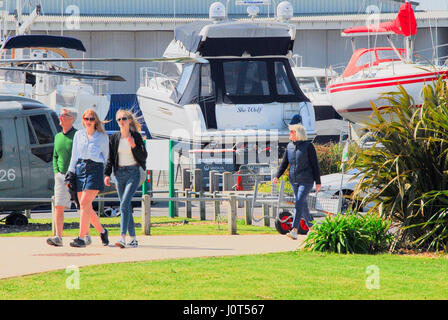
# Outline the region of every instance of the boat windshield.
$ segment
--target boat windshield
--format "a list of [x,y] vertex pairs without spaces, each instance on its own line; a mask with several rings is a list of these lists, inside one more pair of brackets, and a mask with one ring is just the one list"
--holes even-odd
[[226,90],[226,95],[235,96],[246,96],[255,95],[268,96],[271,94],[269,86],[267,67],[265,61],[228,61],[223,63],[224,79],[224,83]]
[[240,103],[247,104],[255,103],[286,102],[295,102],[308,101],[299,87],[295,79],[287,59],[239,59],[225,60],[218,59],[210,61],[212,76],[217,92],[217,101],[232,104]]
[[185,65],[171,98],[178,103],[182,105],[196,103],[202,99],[213,99],[216,103],[233,104],[253,104],[277,102],[309,102],[308,98],[304,95],[295,79],[287,59],[281,59],[268,58],[266,59],[209,59],[209,64],[195,64]]
[[301,89],[305,92],[322,92],[326,90],[326,81],[325,77],[296,77],[297,82],[298,82]]
[[314,77],[297,77],[296,79],[298,82],[301,88],[304,92],[311,92],[318,91],[318,90]]
[[186,88],[189,81],[194,68],[194,64],[189,64],[185,66],[181,76],[180,77],[176,87],[177,91],[177,93],[180,97],[183,94]]
[[399,57],[394,49],[390,47],[382,47],[384,48],[359,49],[355,51],[342,76],[342,77],[346,77],[351,76],[366,68],[379,65],[381,63],[397,61],[401,61],[401,57],[404,57],[406,53],[405,49],[399,48],[397,50],[400,55]]

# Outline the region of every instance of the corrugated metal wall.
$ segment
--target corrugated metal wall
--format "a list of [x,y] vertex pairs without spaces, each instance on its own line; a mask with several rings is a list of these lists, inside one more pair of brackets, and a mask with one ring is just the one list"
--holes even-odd
[[[82,40],[87,50],[86,57],[160,57],[172,39],[173,35],[172,31],[140,31],[136,32],[126,31],[121,32],[117,31],[106,32],[102,31],[65,31],[63,35],[72,36]],[[352,46],[349,38],[340,37],[340,30],[297,30],[294,53],[301,55],[304,66],[321,67],[339,67],[336,71],[341,72],[352,55]],[[112,74],[119,74],[125,78],[127,82],[108,82],[108,93],[135,93],[140,85],[140,68],[148,65],[148,63],[135,63],[131,62],[117,63],[91,62],[85,64],[85,70],[105,70]],[[419,28],[418,35],[415,40],[415,51],[428,58],[433,59],[432,39],[436,39],[436,29]],[[355,43],[357,48],[364,47],[374,47],[376,42],[376,46],[389,46],[384,37],[370,37],[370,44],[366,38],[357,38]],[[439,44],[448,42],[448,31],[444,28],[438,28],[437,33]],[[392,37],[397,47],[404,47],[403,38],[398,36]],[[448,47],[441,47],[438,52],[439,56],[448,55]],[[77,52],[71,51],[70,56],[77,57],[82,56]],[[77,67],[81,67],[80,63],[76,63]]]
[[[72,5],[77,6],[81,15],[134,15],[157,16],[173,16],[175,11],[177,16],[208,16],[209,6],[216,0],[93,0],[29,0],[24,7],[24,13],[29,12],[31,6],[29,4],[42,3],[42,9],[44,14],[49,15],[61,15],[62,8],[66,8]],[[400,6],[400,3],[389,0],[288,0],[294,7],[295,16],[303,15],[324,14],[343,14],[364,13],[367,7],[373,5],[381,8],[381,12],[396,12]],[[246,6],[235,6],[235,0],[230,0],[228,8],[230,15],[246,16]],[[260,14],[265,15],[269,14],[272,15],[274,10],[274,5],[269,6],[260,6]],[[12,14],[16,5],[14,0],[9,0],[9,9]],[[280,0],[271,0],[272,4],[277,4],[281,2]],[[222,3],[226,4],[227,0],[221,0]]]
[[[64,35],[71,36],[81,39],[87,49],[86,57],[160,57],[173,37],[173,31],[152,30],[142,31],[122,30],[124,31],[64,30]],[[311,24],[309,28],[297,30],[294,52],[302,56],[303,65],[315,67],[336,66],[342,67],[336,71],[342,71],[352,54],[350,39],[340,37],[340,30],[334,28],[330,30],[314,28]],[[30,3],[42,2],[44,14],[59,14],[62,6],[66,7],[73,4],[79,6],[81,14],[121,15],[126,14],[171,14],[173,7],[173,0],[65,0],[29,0]],[[398,10],[400,3],[390,1],[370,0],[289,0],[294,5],[296,14],[341,13],[363,13],[368,5],[382,5],[382,12]],[[140,68],[149,64],[143,63],[85,63],[85,70],[105,70],[112,74],[122,75],[128,81],[124,82],[109,82],[108,87],[108,93],[135,93],[140,83]],[[437,33],[439,44],[448,42],[448,32],[444,27],[437,30],[426,28],[419,28],[419,33],[416,39],[415,48],[417,52],[423,50],[421,54],[432,59],[432,42]],[[176,9],[178,14],[194,13],[207,15],[209,6],[214,0],[176,0]],[[244,12],[245,7],[235,7],[235,0],[231,0],[230,5],[230,13]],[[365,38],[356,40],[357,47],[369,45]],[[396,46],[403,47],[402,38],[395,37]],[[442,47],[438,55],[447,55],[448,47]],[[387,45],[384,39],[378,38],[377,45]],[[78,57],[82,55],[77,52],[70,52],[71,56]],[[370,36],[370,46],[374,46],[375,38]],[[36,30],[32,33],[42,33],[48,30]],[[15,5],[15,0],[10,0],[10,5]]]

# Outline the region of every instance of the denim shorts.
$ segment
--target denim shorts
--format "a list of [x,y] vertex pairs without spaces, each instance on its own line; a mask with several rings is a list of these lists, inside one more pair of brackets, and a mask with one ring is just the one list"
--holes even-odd
[[99,190],[101,193],[104,189],[104,164],[100,162],[96,162],[91,160],[83,160],[79,159],[76,165],[76,182],[77,192],[81,192],[85,190]]

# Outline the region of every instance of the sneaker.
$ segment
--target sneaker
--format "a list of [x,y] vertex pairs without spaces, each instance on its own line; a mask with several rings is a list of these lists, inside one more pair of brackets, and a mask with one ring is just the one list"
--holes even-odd
[[55,236],[55,237],[48,238],[47,240],[47,244],[58,247],[61,246],[63,246],[62,240],[59,236]]
[[104,246],[107,246],[109,243],[108,234],[108,230],[106,229],[104,229],[104,232],[100,234],[101,239]]
[[78,237],[74,239],[70,244],[71,247],[86,247],[86,244],[84,240]]
[[134,248],[138,247],[138,241],[136,239],[132,239],[134,240],[131,240],[128,244],[129,247],[133,247]]
[[288,233],[287,232],[287,236],[292,239],[295,240],[297,240],[297,231],[292,231]]
[[121,239],[115,243],[116,246],[121,248],[122,249],[126,247],[125,241],[122,239]]
[[92,239],[90,235],[86,235],[85,238],[85,243],[86,245],[90,245],[92,243]]

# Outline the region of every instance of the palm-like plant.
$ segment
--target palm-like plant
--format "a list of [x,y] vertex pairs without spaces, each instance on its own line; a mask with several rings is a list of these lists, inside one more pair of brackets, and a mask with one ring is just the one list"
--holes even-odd
[[446,249],[448,236],[448,157],[448,95],[446,82],[440,79],[431,85],[425,86],[423,90],[424,104],[416,107],[411,96],[399,85],[399,92],[390,92],[382,96],[388,101],[390,107],[380,112],[372,103],[375,117],[368,122],[368,129],[376,133],[378,137],[377,145],[382,144],[381,148],[375,146],[362,152],[349,164],[360,169],[361,182],[354,193],[355,197],[363,192],[368,192],[364,202],[374,201],[381,214],[400,224],[399,240],[408,240],[425,249]]

